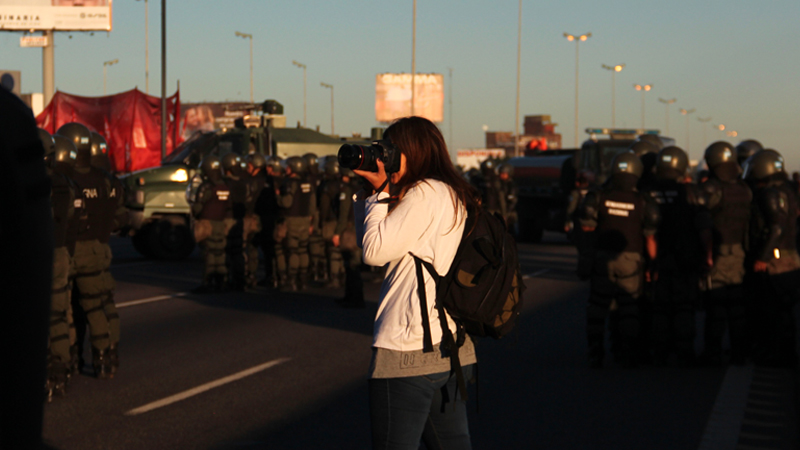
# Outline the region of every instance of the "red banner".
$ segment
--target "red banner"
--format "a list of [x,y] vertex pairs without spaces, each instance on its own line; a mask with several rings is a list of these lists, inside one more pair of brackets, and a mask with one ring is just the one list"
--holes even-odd
[[[79,122],[106,138],[113,169],[117,172],[129,172],[159,166],[161,161],[161,97],[150,96],[136,89],[118,94],[102,97],[84,97],[57,92],[48,106],[37,116],[37,125],[52,134],[61,126],[70,122]],[[167,155],[183,140],[179,130],[180,106],[179,91],[167,99]]]

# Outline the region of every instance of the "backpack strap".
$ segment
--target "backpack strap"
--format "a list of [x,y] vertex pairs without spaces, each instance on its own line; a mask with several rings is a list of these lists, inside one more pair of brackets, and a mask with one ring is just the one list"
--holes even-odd
[[[449,353],[451,370],[450,375],[456,374],[457,386],[454,396],[454,401],[457,397],[459,389],[462,393],[462,397],[465,401],[468,399],[465,380],[459,357],[459,349],[466,338],[466,334],[462,326],[457,324],[457,332],[455,338],[448,326],[446,312],[440,302],[436,300],[435,307],[439,316],[439,320],[442,331],[442,340],[440,346]],[[418,281],[418,295],[420,299],[421,312],[423,323],[423,352],[432,352],[433,348],[427,309],[427,296],[425,291],[422,267],[424,266],[437,284],[441,278],[431,263],[424,261],[411,253],[414,258]],[[443,396],[443,407],[447,400],[447,396]],[[425,349],[429,345],[430,350]]]

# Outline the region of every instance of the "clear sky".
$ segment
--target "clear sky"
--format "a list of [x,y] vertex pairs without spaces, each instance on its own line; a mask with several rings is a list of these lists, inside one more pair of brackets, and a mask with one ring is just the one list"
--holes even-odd
[[[575,43],[568,42],[561,34],[592,32],[592,37],[580,46],[580,128],[593,127],[611,126],[611,74],[600,65],[627,64],[616,77],[616,126],[639,127],[641,119],[641,95],[632,84],[654,84],[646,96],[646,127],[665,130],[665,107],[657,98],[678,98],[670,112],[670,133],[682,147],[686,144],[686,123],[678,108],[697,108],[689,121],[690,154],[694,159],[702,155],[703,129],[697,117],[712,117],[706,128],[706,141],[729,139],[710,125],[723,124],[740,134],[731,142],[753,137],[783,153],[791,170],[800,170],[797,131],[800,127],[800,0],[649,1],[636,0],[523,2],[521,115],[551,114],[566,146],[572,146],[574,133]],[[275,99],[283,103],[290,126],[302,119],[302,70],[292,65],[292,59],[308,65],[308,125],[330,132],[330,90],[320,87],[320,82],[334,84],[336,133],[367,132],[375,123],[375,74],[386,72],[411,72],[412,1],[232,0],[169,0],[167,8],[168,40],[168,87],[171,94],[180,80],[182,101],[249,100],[249,50],[247,41],[233,35],[237,31],[254,34],[255,100]],[[498,131],[514,130],[518,2],[514,0],[417,0],[417,72],[445,74],[446,96],[450,92],[448,68],[453,68],[453,148],[483,147],[483,125]],[[87,96],[102,95],[102,61],[118,58],[120,63],[108,69],[109,93],[144,87],[144,1],[114,0],[112,32],[56,34],[56,87],[62,91]],[[41,49],[19,48],[19,31],[0,33],[0,69],[22,71],[22,92],[41,92]],[[150,93],[160,95],[160,0],[150,0]],[[446,97],[442,132],[449,139],[449,105]]]

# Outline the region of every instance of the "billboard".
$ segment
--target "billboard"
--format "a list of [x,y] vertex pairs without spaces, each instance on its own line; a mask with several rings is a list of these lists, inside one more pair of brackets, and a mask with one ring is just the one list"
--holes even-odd
[[0,30],[22,30],[26,31],[37,30],[94,31],[110,31],[112,27],[112,0],[0,0]]
[[181,130],[183,139],[187,139],[193,134],[198,131],[211,131],[224,128],[233,128],[235,119],[243,116],[249,112],[241,108],[251,103],[243,102],[203,102],[201,103],[183,103],[181,107],[183,113]]
[[[411,74],[401,74],[386,73],[376,75],[376,99],[375,104],[376,120],[380,122],[391,122],[395,119],[411,115]],[[428,119],[436,123],[442,122],[444,114],[444,79],[442,74],[416,74],[414,81],[415,87],[414,114]]]
[[497,148],[489,148],[487,149],[461,149],[457,150],[456,164],[466,170],[473,168],[479,168],[481,163],[482,162],[487,159],[501,159],[506,157],[507,153],[505,149]]

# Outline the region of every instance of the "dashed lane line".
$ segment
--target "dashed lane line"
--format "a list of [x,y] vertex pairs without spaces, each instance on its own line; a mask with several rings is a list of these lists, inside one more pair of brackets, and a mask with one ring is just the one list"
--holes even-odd
[[165,398],[128,411],[124,413],[127,416],[135,416],[184,400],[210,390],[255,374],[288,361],[292,358],[280,358],[213,381]]
[[753,366],[740,367],[731,365],[727,370],[700,443],[699,450],[732,450],[736,448],[748,399],[749,386],[753,378]]
[[544,274],[550,271],[550,269],[542,269],[531,274],[527,274],[523,275],[523,279],[535,278],[536,277]]
[[143,299],[124,302],[116,304],[117,309],[144,304],[151,303],[174,298],[187,296],[189,294],[186,292],[180,292],[180,293],[158,296]]

